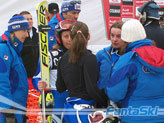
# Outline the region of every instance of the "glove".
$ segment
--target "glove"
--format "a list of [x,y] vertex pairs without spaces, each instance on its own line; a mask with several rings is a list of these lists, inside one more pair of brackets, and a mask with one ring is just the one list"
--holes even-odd
[[[54,98],[52,93],[50,92],[52,91],[45,91],[45,102],[46,100],[45,104],[45,108],[50,109],[52,109],[54,105]],[[42,107],[42,95],[40,95],[39,100],[39,105],[41,109]]]

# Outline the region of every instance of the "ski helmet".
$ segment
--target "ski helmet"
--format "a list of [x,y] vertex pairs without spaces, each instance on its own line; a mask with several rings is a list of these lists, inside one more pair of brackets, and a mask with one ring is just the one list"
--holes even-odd
[[55,37],[57,41],[57,43],[61,46],[63,46],[63,43],[61,37],[61,33],[64,31],[68,31],[72,25],[77,21],[75,20],[64,20],[60,22],[55,26]]

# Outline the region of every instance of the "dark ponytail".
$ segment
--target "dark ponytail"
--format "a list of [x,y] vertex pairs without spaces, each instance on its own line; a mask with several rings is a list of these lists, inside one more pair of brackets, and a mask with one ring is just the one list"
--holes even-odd
[[70,48],[69,51],[70,52],[69,61],[72,63],[77,63],[79,61],[81,54],[83,54],[85,52],[87,43],[88,41],[88,37],[89,33],[87,25],[82,22],[77,21],[71,28],[71,31],[70,35],[72,39],[72,43]]

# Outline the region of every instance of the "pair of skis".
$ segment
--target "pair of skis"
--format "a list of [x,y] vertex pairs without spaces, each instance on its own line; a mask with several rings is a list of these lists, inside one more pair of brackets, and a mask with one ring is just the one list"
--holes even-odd
[[[47,85],[48,89],[50,87],[49,72],[49,64],[48,47],[48,31],[52,28],[47,25],[47,23],[46,16],[45,16],[47,9],[47,3],[48,5],[47,1],[44,1],[42,2],[36,6],[38,22],[39,35],[40,49],[40,62],[41,72],[41,76],[42,80],[46,82],[48,86]],[[42,96],[42,109],[43,123],[45,123],[46,119],[45,102],[45,92],[43,89],[41,94]]]

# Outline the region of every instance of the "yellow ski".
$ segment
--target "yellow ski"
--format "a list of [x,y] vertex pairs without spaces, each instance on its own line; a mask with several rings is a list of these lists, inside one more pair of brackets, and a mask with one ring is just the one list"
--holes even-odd
[[[48,89],[50,87],[49,72],[49,64],[48,47],[48,32],[51,28],[48,26],[47,25],[47,21],[45,15],[47,7],[47,1],[45,1],[41,2],[41,3],[37,5],[36,10],[37,8],[38,24],[39,34],[40,50],[40,62],[41,72],[41,76],[42,80],[46,82],[48,86],[47,85]],[[42,94],[42,107],[43,123],[45,123],[46,119],[45,104],[45,92],[43,89]]]

